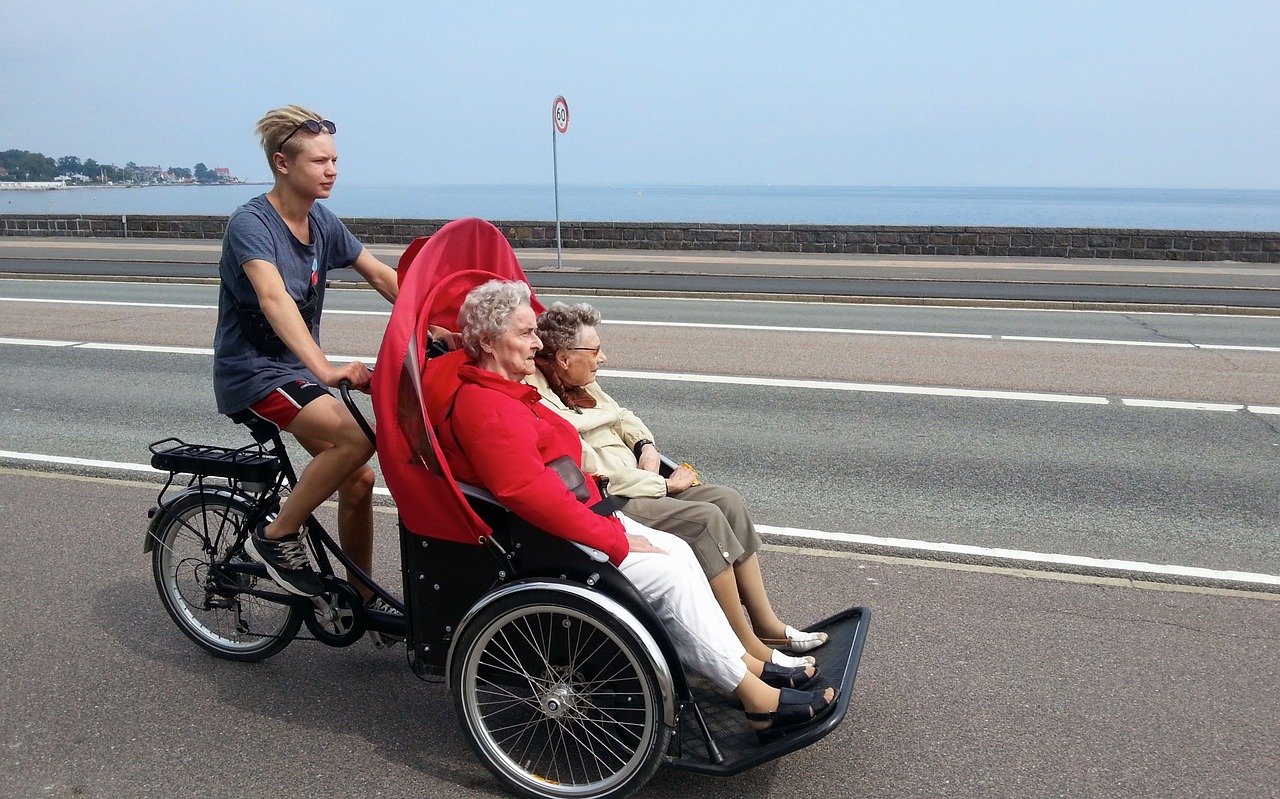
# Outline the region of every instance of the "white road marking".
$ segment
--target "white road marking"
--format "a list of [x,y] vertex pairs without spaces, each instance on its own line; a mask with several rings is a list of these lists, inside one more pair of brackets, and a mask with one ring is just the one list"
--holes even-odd
[[12,338],[0,337],[0,344],[24,346],[65,347],[70,347],[79,346],[81,342],[59,340],[39,339]]
[[816,327],[751,325],[712,323],[674,322],[608,319],[603,321],[604,326],[631,326],[739,330],[765,332],[789,332],[879,336],[920,337],[931,337],[988,340],[995,340],[996,336],[988,334],[979,334],[936,332]]
[[[1106,571],[1151,574],[1207,580],[1271,586],[1280,586],[1280,576],[1261,573],[1219,570],[1196,567],[1069,555],[884,537],[757,524],[757,529],[766,534],[834,543],[852,543],[884,549],[939,554],[957,554],[980,558],[1093,568]],[[0,459],[108,470],[167,474],[146,464],[0,450]],[[380,496],[391,496],[385,487],[377,486],[373,491]]]
[[41,298],[20,298],[0,297],[0,302],[83,305],[102,306],[177,309],[197,309],[201,310],[216,309],[217,305],[165,303],[132,302],[97,300],[84,300]]
[[1110,403],[1106,397],[1028,392],[875,384],[812,380],[709,375],[655,372],[626,371],[601,369],[598,374],[609,377],[687,382],[848,391],[872,393],[888,393],[990,399],[998,399],[1103,405]]
[[[722,330],[754,332],[786,332],[845,335],[960,339],[994,341],[1017,341],[1037,343],[1168,348],[1280,353],[1280,347],[1220,344],[1199,344],[1184,342],[1098,339],[947,332],[796,326],[759,325],[609,319],[603,323],[607,326],[622,326]],[[216,310],[216,305],[32,298],[0,297],[1,302],[115,306],[120,307],[161,308],[188,310]],[[389,311],[369,311],[326,308],[324,314],[331,315],[367,316],[389,318]],[[336,292],[344,289],[329,289]]]
[[1121,403],[1127,406],[1152,408],[1179,409],[1218,412],[1231,412],[1244,410],[1246,406],[1239,404],[1235,404],[1200,402],[1181,402],[1161,400],[1127,399],[1122,399]]
[[[1014,341],[1094,345],[1110,345],[1171,348],[1184,348],[1193,349],[1199,346],[1191,343],[1183,342],[1153,341],[1140,341],[1089,339],[1008,335],[1001,335],[997,338],[1006,341]],[[1280,347],[1263,349],[1280,352]]]
[[812,530],[757,524],[757,530],[768,534],[834,542],[851,543],[889,549],[965,555],[986,559],[1007,560],[1093,568],[1109,571],[1132,572],[1273,586],[1280,586],[1280,576],[1261,573],[1217,570],[1176,565],[1038,552],[947,543]]
[[[599,375],[626,379],[647,380],[870,393],[1039,402],[1084,405],[1110,405],[1114,401],[1108,397],[1098,396],[1000,390],[991,390],[798,379],[601,369]],[[212,356],[212,348],[205,348],[12,338],[0,337],[0,345],[38,346],[133,352]],[[1241,411],[1273,415],[1280,415],[1280,407],[1274,406],[1132,398],[1119,398],[1120,405],[1132,407],[1218,412]],[[360,361],[372,366],[377,364],[376,355],[356,355],[330,354],[329,359],[336,362]]]
[[86,342],[73,345],[82,349],[158,353],[205,355],[211,356],[213,352],[212,348],[181,347],[175,346],[143,345],[96,342]]
[[[122,462],[34,453],[0,450],[0,460],[14,460],[49,464],[75,466],[98,469],[103,469],[160,474],[168,474],[166,470],[157,469],[148,464]],[[391,496],[387,488],[375,485],[374,493],[383,496]]]

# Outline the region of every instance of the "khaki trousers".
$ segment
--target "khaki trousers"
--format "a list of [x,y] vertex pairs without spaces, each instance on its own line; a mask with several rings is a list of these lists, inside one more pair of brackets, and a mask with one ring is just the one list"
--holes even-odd
[[705,484],[691,487],[680,493],[660,498],[616,498],[623,514],[652,528],[673,534],[689,544],[708,579],[713,578],[730,566],[742,562],[759,550],[762,542],[756,531],[740,494],[732,488]]

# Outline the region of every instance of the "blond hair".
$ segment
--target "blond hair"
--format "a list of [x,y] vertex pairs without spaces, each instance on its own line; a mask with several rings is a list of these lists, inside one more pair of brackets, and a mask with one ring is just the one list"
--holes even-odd
[[285,107],[270,110],[257,122],[255,130],[259,138],[273,175],[276,171],[273,156],[278,150],[287,156],[292,153],[296,153],[301,146],[296,137],[286,144],[288,152],[281,151],[280,144],[308,120],[323,121],[323,116],[302,106],[292,104]]

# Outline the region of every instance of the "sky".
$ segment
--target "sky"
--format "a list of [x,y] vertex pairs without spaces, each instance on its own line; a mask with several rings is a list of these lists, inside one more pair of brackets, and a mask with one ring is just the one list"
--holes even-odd
[[1280,189],[1280,91],[1280,4],[1272,0],[1081,0],[929,2],[902,0],[791,3],[708,0],[693,2],[328,2],[121,0],[0,0],[0,148],[160,166],[225,166],[244,180],[269,180],[269,170],[252,128],[269,108],[298,102],[336,121],[341,181],[369,185],[539,184],[552,179],[552,101],[563,94],[570,109],[570,128],[556,143],[560,183],[596,185],[987,186]]

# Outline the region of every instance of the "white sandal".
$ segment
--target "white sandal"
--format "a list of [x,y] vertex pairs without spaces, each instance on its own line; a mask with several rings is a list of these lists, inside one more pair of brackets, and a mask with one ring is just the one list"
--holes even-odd
[[776,665],[791,668],[811,666],[816,666],[816,659],[812,656],[793,656],[785,654],[775,649],[771,650],[770,662]]
[[824,632],[809,632],[797,630],[789,626],[785,626],[785,638],[760,638],[761,642],[766,645],[798,652],[805,652],[820,647],[828,641],[828,635]]

